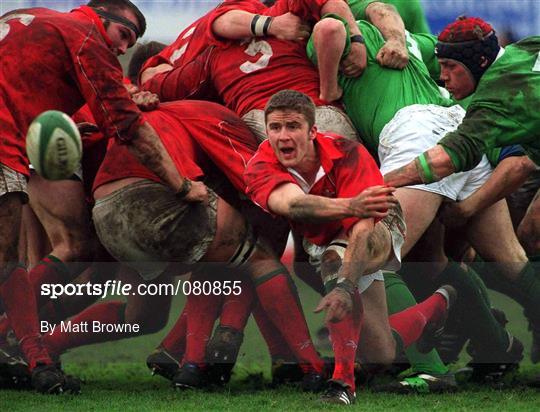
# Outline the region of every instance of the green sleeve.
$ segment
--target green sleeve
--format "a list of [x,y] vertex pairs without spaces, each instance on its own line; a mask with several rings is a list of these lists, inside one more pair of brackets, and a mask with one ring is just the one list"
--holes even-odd
[[470,170],[476,166],[480,161],[483,154],[491,148],[505,146],[522,142],[529,138],[527,130],[513,120],[494,110],[486,107],[478,107],[470,106],[463,121],[455,131],[449,133],[439,142],[444,148],[454,152],[458,159],[459,167],[456,167],[456,172]]
[[437,41],[437,37],[434,35],[426,33],[415,33],[411,31],[412,35],[415,39],[417,43],[420,50],[422,56],[422,60],[426,66],[429,72],[430,76],[433,80],[438,81],[440,77],[440,66],[437,58],[435,54],[435,48]]

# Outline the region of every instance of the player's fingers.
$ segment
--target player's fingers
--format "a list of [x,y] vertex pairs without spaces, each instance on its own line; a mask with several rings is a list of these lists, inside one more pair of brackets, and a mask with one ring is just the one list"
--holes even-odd
[[324,299],[322,299],[319,303],[317,307],[315,308],[313,312],[315,313],[319,313],[324,310],[328,306],[328,302]]

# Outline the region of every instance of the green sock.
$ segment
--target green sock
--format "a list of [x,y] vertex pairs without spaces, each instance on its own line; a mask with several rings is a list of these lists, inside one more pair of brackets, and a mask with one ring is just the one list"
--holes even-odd
[[540,305],[538,304],[540,301],[540,277],[535,272],[533,265],[529,261],[519,274],[518,279],[510,283],[519,291],[518,297],[522,298],[518,302],[523,306],[528,317],[535,320],[540,319]]
[[[389,314],[394,314],[414,305],[417,303],[407,286],[400,276],[392,272],[385,272],[384,275],[388,310]],[[410,363],[413,371],[418,373],[437,374],[444,374],[448,372],[448,368],[443,363],[435,349],[425,354],[418,352],[416,345],[412,345],[404,351]],[[399,341],[395,348],[400,351],[402,347]]]
[[540,308],[537,303],[540,299],[540,273],[535,273],[534,267],[537,263],[527,263],[519,275],[519,279],[513,282],[500,275],[496,269],[496,264],[492,264],[484,262],[475,262],[474,268],[482,278],[487,286],[491,289],[495,290],[508,296],[517,302],[524,308],[526,316],[532,319],[540,319]]
[[458,298],[455,306],[457,310],[461,311],[461,316],[465,330],[478,354],[479,359],[487,361],[491,359],[495,361],[499,358],[501,354],[506,352],[510,343],[508,334],[504,328],[496,320],[491,311],[491,306],[485,285],[473,269],[465,270],[457,263],[450,261],[444,271],[439,275],[438,280],[440,284],[449,284],[455,287],[458,294]]

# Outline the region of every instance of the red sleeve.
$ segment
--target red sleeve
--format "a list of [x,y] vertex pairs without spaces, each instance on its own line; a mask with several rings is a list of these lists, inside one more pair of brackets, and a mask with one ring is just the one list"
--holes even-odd
[[268,199],[272,191],[280,185],[284,183],[292,183],[297,184],[294,178],[278,163],[273,159],[273,152],[267,140],[260,145],[258,150],[248,163],[244,174],[244,178],[246,185],[246,192],[253,202],[258,205],[266,211],[270,213],[268,206]]
[[225,46],[232,42],[236,42],[236,40],[231,40],[216,36],[212,29],[213,22],[218,18],[230,11],[235,10],[240,10],[261,15],[267,8],[258,0],[229,0],[222,3],[208,14],[208,21],[206,29],[206,36],[211,44],[221,46]]
[[171,71],[157,74],[140,86],[145,90],[158,94],[162,101],[170,101],[188,99],[203,99],[205,100],[214,99],[216,95],[209,77],[208,62],[212,49],[208,48],[194,60],[182,66],[174,67]]
[[278,0],[275,4],[268,9],[268,11],[264,12],[265,15],[278,16],[290,12],[307,21],[311,21],[311,22],[320,20],[321,16],[321,9],[328,0]]
[[123,84],[123,75],[121,66],[114,54],[109,50],[104,41],[96,31],[91,31],[89,36],[82,40],[76,35],[73,40],[68,36],[64,37],[71,54],[77,83],[80,91],[102,131],[106,136],[113,136],[122,141],[129,141],[132,136],[132,131],[144,121],[140,111],[131,99]]
[[[354,146],[340,162],[338,168],[336,168],[336,174],[337,192],[336,197],[341,198],[350,198],[359,194],[368,187],[379,185],[384,185],[384,181],[379,169],[375,161],[362,144],[355,144]],[[342,224],[347,233],[359,219],[354,217],[343,219]],[[344,145],[351,144],[343,139],[340,143]]]

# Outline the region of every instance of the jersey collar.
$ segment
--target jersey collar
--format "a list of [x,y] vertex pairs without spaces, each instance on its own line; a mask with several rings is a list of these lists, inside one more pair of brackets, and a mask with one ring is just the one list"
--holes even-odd
[[72,10],[71,9],[71,13],[79,14],[83,14],[91,20],[96,26],[99,32],[105,41],[108,47],[112,47],[112,42],[107,34],[106,30],[101,19],[95,12],[91,7],[85,6],[81,6],[77,8]]
[[317,147],[320,161],[323,168],[326,173],[330,172],[334,165],[334,161],[345,156],[336,146],[334,137],[330,135],[326,135],[321,133],[317,133],[315,140]]

